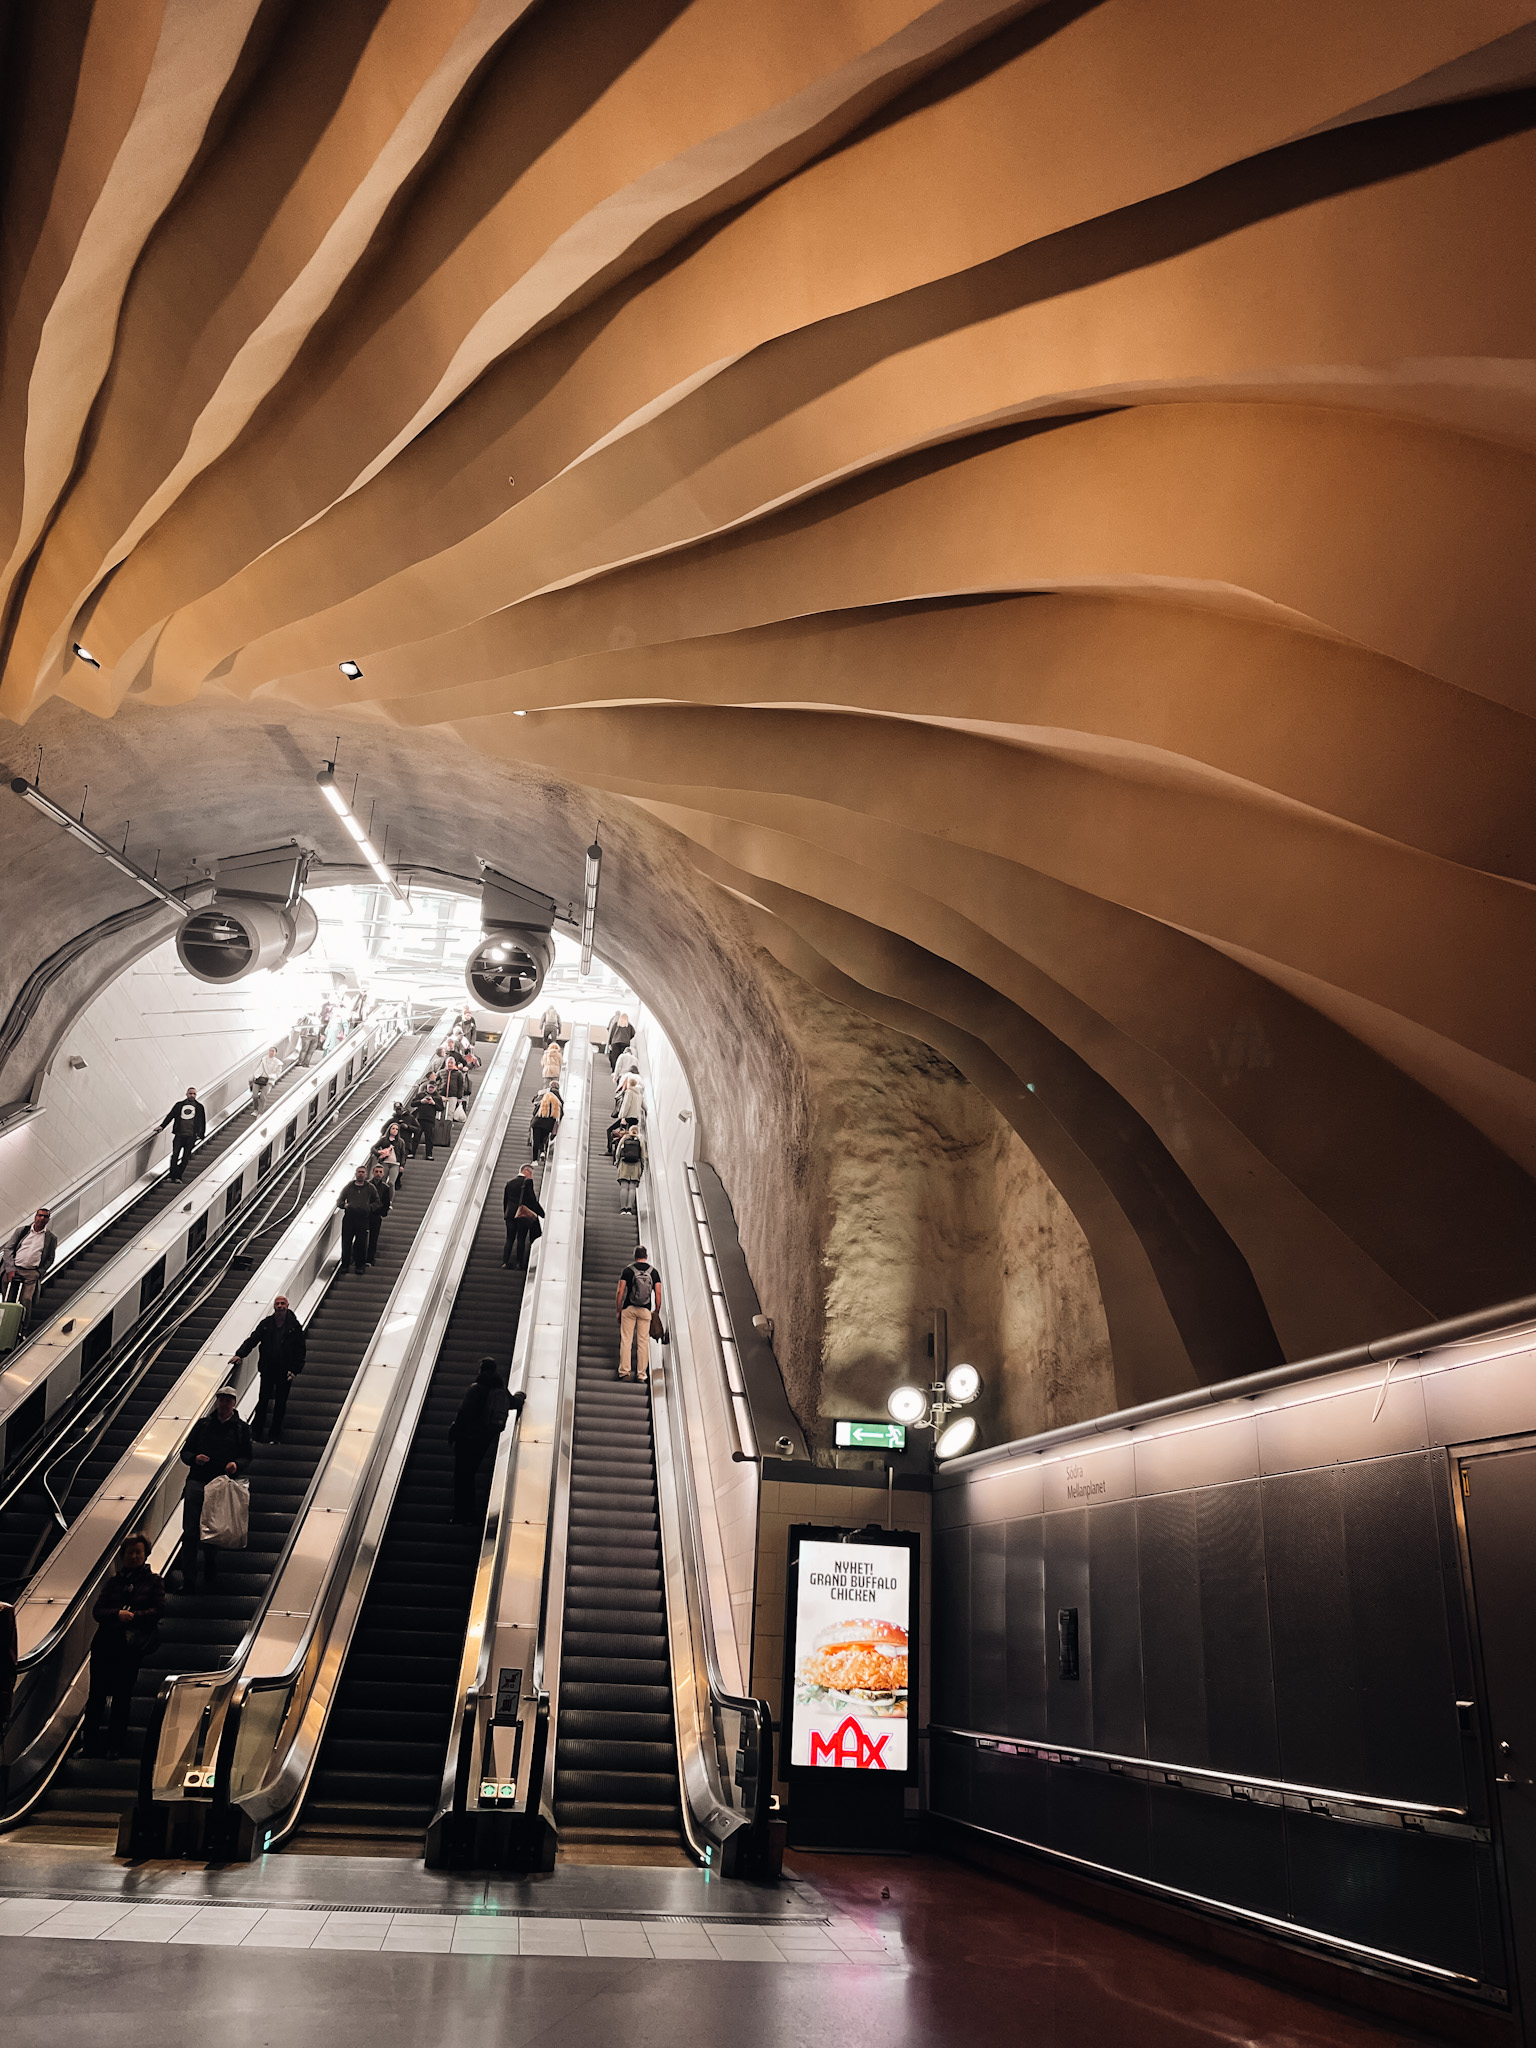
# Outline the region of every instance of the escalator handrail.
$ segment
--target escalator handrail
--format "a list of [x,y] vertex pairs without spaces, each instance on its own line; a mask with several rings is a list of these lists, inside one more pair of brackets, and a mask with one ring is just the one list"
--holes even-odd
[[[374,1023],[347,1037],[312,1073],[317,1085],[316,1102],[332,1062],[338,1075],[349,1058],[354,1058],[362,1045],[365,1063],[344,1094],[328,1105],[314,1127],[306,1131],[275,1165],[283,1169],[308,1152],[326,1122],[357,1096],[357,1091],[395,1037],[382,1014]],[[136,1318],[134,1326],[123,1333],[62,1401],[43,1427],[49,1442],[57,1441],[62,1430],[85,1408],[89,1407],[127,1348],[132,1348],[142,1334],[142,1318]],[[264,1146],[251,1142],[260,1137],[262,1124],[279,1105],[274,1098],[271,1111],[263,1110],[254,1120],[250,1132],[209,1163],[208,1172],[232,1184],[232,1169],[241,1146],[249,1147],[248,1162],[239,1169],[242,1178],[249,1164],[257,1161]],[[225,1240],[264,1192],[265,1185],[258,1175],[250,1193],[232,1214],[221,1219],[217,1229],[169,1285],[174,1288],[196,1259],[206,1264],[201,1255]],[[0,1374],[9,1374],[27,1355],[31,1346],[70,1313],[74,1295],[49,1312],[13,1351],[0,1360]],[[37,1468],[39,1445],[20,1448],[5,1474],[0,1510],[14,1497],[18,1485],[28,1484]],[[126,1279],[110,1310],[89,1312],[87,1324],[104,1314],[114,1315],[124,1299],[143,1278],[142,1271]],[[73,1347],[60,1352],[27,1389],[33,1395],[73,1354]],[[116,1264],[131,1259],[136,1248],[132,1240],[103,1267],[92,1286],[99,1286]],[[147,1221],[145,1228],[153,1230],[166,1212],[162,1211]],[[201,1175],[186,1190],[192,1198],[205,1176]],[[244,1105],[225,1119],[226,1123],[245,1113]],[[108,1229],[126,1210],[101,1226]],[[49,1279],[68,1267],[55,1266]],[[190,1199],[186,1207],[195,1209],[198,1203]],[[217,1201],[217,1191],[204,1200]]]
[[[264,1594],[248,1624],[245,1635],[227,1665],[209,1671],[168,1673],[161,1683],[160,1698],[167,1705],[176,1686],[184,1684],[206,1684],[210,1689],[221,1684],[231,1684],[237,1677],[269,1609],[272,1593],[289,1561],[297,1536],[345,1423],[351,1399],[350,1393],[345,1399],[293,1519]],[[389,1313],[390,1303],[385,1304],[354,1374],[354,1384],[368,1357],[372,1344]],[[329,1285],[339,1269],[339,1252],[333,1252],[321,1267]],[[416,1081],[408,1079],[411,1071],[409,1067],[391,1084],[414,1087]],[[435,1033],[428,1034],[422,1055],[429,1064]],[[457,1016],[457,1007],[445,1013],[447,1017]]]
[[[428,1296],[416,1317],[409,1342],[396,1368],[389,1411],[382,1419],[348,1509],[347,1524],[331,1558],[322,1590],[312,1605],[303,1632],[280,1671],[246,1676],[236,1673],[216,1757],[215,1804],[226,1808],[240,1723],[246,1704],[255,1694],[289,1689],[299,1680],[318,1640],[330,1647],[330,1637],[364,1547],[369,1522],[392,1453],[400,1446],[399,1417],[421,1372],[429,1343],[434,1366],[459,1280],[481,1216],[527,1060],[529,1044],[523,1040],[521,1061],[509,1054],[509,1066],[493,1095],[486,1087],[495,1068],[486,1068],[474,1112],[487,1111],[490,1119],[469,1185],[461,1192]],[[280,1840],[296,1820],[320,1746],[317,1736],[301,1781],[288,1805],[288,1821],[268,1837]],[[387,1304],[355,1376],[354,1389],[360,1382],[379,1336],[392,1318]],[[418,1237],[432,1225],[441,1184],[419,1226]],[[270,1582],[264,1612],[281,1582],[281,1561]],[[314,1478],[318,1486],[332,1451],[329,1445]],[[302,1528],[302,1509],[290,1533],[290,1546]],[[253,1644],[261,1616],[256,1617],[248,1641]]]
[[[168,1445],[158,1467],[142,1484],[126,1512],[118,1515],[114,1532],[96,1553],[95,1562],[85,1570],[47,1632],[23,1657],[19,1676],[24,1680],[58,1658],[82,1625],[82,1618],[111,1567],[111,1561],[124,1535],[138,1529],[148,1504],[173,1483],[185,1430],[174,1444]],[[43,1701],[33,1734],[24,1739],[24,1749],[17,1752],[17,1761],[47,1737],[47,1731],[56,1725],[69,1693],[73,1670],[59,1673],[51,1701]],[[347,1097],[339,1099],[336,1110],[355,1097],[365,1081],[361,1076]],[[370,1098],[363,1111],[370,1114],[375,1098]],[[174,1388],[166,1394],[167,1401],[174,1395]],[[17,1727],[14,1717],[9,1732]]]
[[[478,1633],[479,1649],[475,1672],[456,1706],[434,1823],[449,1812],[460,1818],[467,1810],[479,1710],[490,1689],[501,1591],[503,1582],[522,1419],[520,1411],[498,1447],[491,1477],[487,1513],[465,1632],[466,1643]],[[509,1373],[509,1386],[526,1394],[530,1359],[546,1267],[542,1236],[535,1244],[520,1307],[518,1331]],[[585,1119],[568,1112],[563,1114],[547,1155],[550,1163],[542,1185],[551,1185],[562,1148],[575,1144],[578,1131],[583,1142],[577,1145],[576,1182],[572,1212],[574,1237],[579,1241],[584,1185]],[[536,1680],[533,1693],[536,1713],[539,1688]]]
[[554,1826],[555,1730],[558,1718],[559,1668],[563,1645],[564,1590],[582,1296],[588,1169],[591,1141],[591,1108],[586,1092],[592,1088],[596,1049],[589,1044],[582,1079],[572,1216],[581,1218],[581,1229],[573,1229],[567,1251],[566,1313],[553,1440],[539,1613],[532,1665],[532,1686],[542,1739],[538,1755],[529,1761],[527,1814],[546,1814]]
[[[728,1690],[721,1670],[708,1571],[705,1563],[701,1513],[693,1468],[685,1375],[670,1359],[663,1359],[658,1386],[653,1387],[653,1410],[658,1390],[668,1411],[673,1467],[681,1485],[681,1561],[692,1597],[697,1601],[704,1675],[712,1708],[733,1711],[752,1720],[757,1730],[758,1761],[753,1814],[747,1825],[755,1866],[766,1868],[773,1774],[773,1715],[768,1701]],[[682,1322],[675,1308],[682,1298],[679,1258],[664,1200],[654,1193],[657,1175],[666,1171],[658,1150],[651,1153],[651,1186],[646,1195],[649,1234],[660,1240],[660,1252],[674,1274],[674,1338]],[[729,1396],[729,1385],[717,1329],[710,1323],[719,1374]],[[695,1261],[703,1261],[696,1236],[689,1235],[689,1249]],[[681,1809],[688,1818],[686,1787],[680,1783]],[[706,1776],[714,1777],[714,1766],[706,1761]],[[691,1349],[691,1327],[685,1337]],[[666,1516],[660,1522],[665,1536]],[[658,1502],[661,1475],[658,1468]]]
[[[133,1355],[158,1341],[163,1346],[195,1308],[183,1309],[181,1304],[223,1254],[237,1259],[252,1240],[274,1227],[268,1219],[247,1230],[252,1214],[274,1190],[285,1189],[292,1169],[305,1172],[311,1154],[334,1134],[329,1127],[360,1107],[359,1099],[395,1037],[391,1035],[379,1044],[344,1095],[340,1094],[282,1158],[270,1181],[258,1181],[244,1201],[193,1254],[140,1319],[109,1348],[88,1380],[84,1378],[56,1413],[38,1444],[18,1457],[0,1484],[0,1514],[62,1455],[60,1448],[85,1413],[103,1399],[114,1402],[113,1416],[155,1360]],[[126,1368],[124,1387],[112,1390],[112,1381]],[[168,1311],[176,1311],[167,1330],[164,1323]]]

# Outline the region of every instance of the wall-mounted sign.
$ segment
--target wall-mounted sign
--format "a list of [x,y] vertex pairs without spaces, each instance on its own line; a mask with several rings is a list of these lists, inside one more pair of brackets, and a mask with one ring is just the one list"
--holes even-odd
[[916,1536],[905,1532],[861,1531],[846,1534],[802,1525],[789,1530],[788,1613],[786,1619],[786,1692],[784,1714],[788,1770],[840,1770],[905,1777],[915,1768],[915,1746],[909,1742],[909,1712],[916,1713],[915,1595],[918,1582]]
[[835,1441],[838,1448],[862,1448],[901,1451],[905,1449],[906,1429],[904,1425],[882,1421],[861,1421],[839,1420],[835,1426]]

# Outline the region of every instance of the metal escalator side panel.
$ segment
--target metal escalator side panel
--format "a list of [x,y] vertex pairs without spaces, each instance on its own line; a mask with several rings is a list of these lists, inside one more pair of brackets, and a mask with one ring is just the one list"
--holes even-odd
[[[540,1648],[562,1386],[572,1305],[578,1297],[587,1164],[585,1117],[587,1070],[574,1059],[565,1070],[569,1099],[539,1191],[545,1217],[521,1301],[508,1386],[525,1394],[525,1406],[499,1444],[488,1485],[488,1498],[452,1703],[436,1807],[425,1832],[428,1867],[505,1860],[507,1833],[518,1828],[533,1865],[552,1859],[552,1838],[541,1834],[540,1813],[544,1774],[539,1744],[547,1746],[548,1700],[540,1691],[546,1653]],[[519,1726],[497,1732],[490,1728],[500,1671],[516,1670],[521,1678]],[[481,1807],[481,1788],[489,1778],[497,1786],[497,1806],[488,1816]],[[497,1755],[497,1744],[517,1760],[515,1775],[504,1776]]]
[[[189,1429],[207,1409],[214,1388],[232,1375],[243,1392],[254,1389],[254,1356],[232,1369],[229,1356],[265,1311],[274,1292],[288,1292],[302,1318],[326,1266],[335,1223],[331,1209],[339,1180],[351,1176],[352,1154],[365,1149],[368,1141],[352,1135],[340,1162],[218,1321],[16,1604],[24,1683],[3,1750],[14,1790],[46,1766],[59,1740],[67,1738],[92,1630],[90,1605],[125,1529],[143,1529],[152,1539],[151,1563],[162,1571],[179,1538],[179,1497],[186,1474],[179,1455]],[[415,1065],[425,1066],[426,1053],[405,1066],[394,1085],[408,1085]]]
[[[159,1176],[141,1199],[147,1213],[122,1247],[65,1298],[49,1304],[48,1312],[0,1370],[0,1469],[12,1463],[6,1437],[19,1410],[45,1388],[45,1430],[55,1425],[91,1367],[87,1361],[105,1325],[114,1344],[121,1342],[143,1313],[138,1297],[147,1277],[163,1264],[165,1282],[172,1281],[189,1259],[189,1235],[206,1215],[222,1229],[229,1189],[251,1182],[248,1198],[260,1190],[262,1177],[251,1172],[268,1146],[277,1147],[293,1118],[303,1119],[312,1100],[323,1102],[330,1080],[375,1044],[376,1031],[365,1030],[346,1040],[316,1068],[302,1071],[297,1084],[278,1095],[234,1142],[215,1146],[216,1129],[192,1159],[207,1162],[169,1201],[158,1200],[166,1184]],[[107,1217],[97,1235],[120,1235],[124,1215]],[[244,1105],[230,1113],[218,1130],[225,1130],[247,1113]],[[69,1267],[61,1262],[53,1273],[67,1276]]]
[[[234,1686],[246,1739],[227,1760],[229,1800],[268,1844],[281,1840],[295,1822],[318,1751],[353,1627],[359,1614],[462,1270],[526,1062],[528,1043],[504,1038],[482,1075],[469,1121],[461,1128],[408,1259],[357,1373],[351,1397],[271,1590]],[[250,1712],[255,1694],[291,1690],[295,1702],[279,1719]],[[277,1749],[264,1749],[261,1732],[277,1726]]]

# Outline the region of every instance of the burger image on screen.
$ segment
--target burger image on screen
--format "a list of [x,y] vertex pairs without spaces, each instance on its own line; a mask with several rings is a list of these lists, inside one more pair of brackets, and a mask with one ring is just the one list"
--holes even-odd
[[848,1706],[876,1716],[905,1718],[907,1710],[908,1632],[893,1621],[849,1616],[823,1629],[800,1661],[797,1675],[799,1699],[806,1705]]

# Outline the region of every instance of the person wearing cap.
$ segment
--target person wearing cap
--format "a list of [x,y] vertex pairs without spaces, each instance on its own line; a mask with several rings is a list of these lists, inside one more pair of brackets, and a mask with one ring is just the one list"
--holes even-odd
[[466,1524],[473,1520],[475,1483],[480,1465],[501,1434],[509,1414],[521,1412],[524,1402],[524,1393],[509,1394],[503,1382],[501,1370],[493,1356],[482,1357],[477,1377],[466,1393],[448,1433],[454,1454],[454,1490],[453,1523]]
[[183,1523],[180,1567],[183,1590],[191,1591],[195,1585],[199,1549],[204,1550],[204,1585],[211,1590],[216,1583],[216,1548],[200,1544],[200,1526],[206,1483],[218,1476],[241,1477],[249,1468],[254,1454],[250,1426],[237,1413],[238,1390],[231,1384],[225,1384],[216,1391],[213,1412],[196,1421],[181,1449],[180,1459],[189,1469],[183,1492]]
[[260,1397],[253,1424],[253,1438],[265,1441],[270,1412],[271,1443],[280,1444],[289,1393],[294,1379],[303,1370],[308,1350],[303,1326],[292,1312],[285,1294],[275,1297],[271,1314],[262,1319],[229,1361],[237,1365],[252,1349],[259,1346]]

